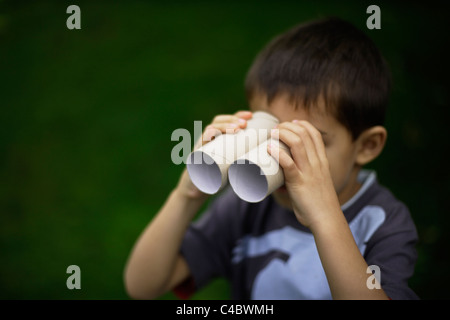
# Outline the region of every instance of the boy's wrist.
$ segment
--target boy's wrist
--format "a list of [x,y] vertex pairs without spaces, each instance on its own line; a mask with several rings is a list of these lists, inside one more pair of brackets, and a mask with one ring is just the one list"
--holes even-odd
[[313,222],[309,227],[311,231],[315,236],[319,236],[322,234],[336,233],[335,232],[339,233],[339,230],[342,230],[342,228],[347,228],[349,227],[342,210],[338,209],[332,209],[327,215],[326,219],[319,219]]
[[170,198],[174,201],[175,201],[183,205],[184,207],[189,208],[200,208],[208,198],[208,194],[193,194],[190,192],[185,190],[184,188],[176,187],[171,193]]
[[178,199],[184,202],[195,203],[201,202],[202,203],[207,200],[207,199],[209,195],[207,194],[202,193],[198,191],[186,190],[187,189],[180,186],[177,186],[172,192],[173,196],[177,197]]

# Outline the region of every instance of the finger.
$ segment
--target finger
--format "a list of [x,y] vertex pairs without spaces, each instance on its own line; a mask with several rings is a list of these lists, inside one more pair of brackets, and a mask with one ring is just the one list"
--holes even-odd
[[211,125],[210,125],[206,127],[204,132],[202,136],[202,145],[204,145],[209,142],[215,139],[215,137],[219,136],[221,133],[221,131]]
[[276,129],[272,130],[272,137],[277,138],[281,141],[285,143],[285,144],[290,150],[293,159],[300,170],[306,170],[309,163],[308,154],[307,156],[306,148],[302,140],[298,134],[291,130],[285,125],[281,125]]
[[252,112],[250,111],[239,111],[234,114],[237,118],[238,117],[237,123],[239,124],[239,127],[243,129],[246,128],[247,124],[247,120],[250,120],[253,116]]
[[[251,116],[249,117],[246,112],[242,112],[242,117],[238,115],[219,115],[215,116],[212,122],[212,124],[219,123],[237,123],[239,119],[241,119],[245,121],[251,118]],[[241,114],[239,111],[237,114]]]
[[241,128],[239,123],[231,122],[225,122],[221,123],[213,123],[208,126],[209,128],[213,128],[217,130],[221,133],[234,133],[240,130]]
[[316,128],[310,123],[306,121],[299,121],[299,124],[303,125],[304,128],[309,132],[316,149],[317,153],[318,156],[321,161],[325,161],[324,160],[328,161],[326,154],[325,146],[323,140],[322,135],[317,128]]
[[212,124],[217,123],[223,123],[232,122],[238,119],[239,118],[234,115],[231,115],[228,114],[224,115],[217,115],[213,118],[212,123]]
[[232,115],[217,115],[213,120],[211,124],[206,127],[202,135],[201,146],[209,142],[219,135],[223,133],[234,133],[247,126],[247,119],[250,119],[252,117],[252,113],[249,111],[239,111]]
[[247,119],[245,118],[245,114],[243,114],[244,118],[234,115],[219,115],[214,118],[211,124],[223,132],[227,129],[226,123],[227,124],[235,124],[235,126],[233,125],[227,128],[245,128],[247,124]]
[[316,147],[309,132],[299,121],[295,120],[292,122],[287,122],[284,126],[296,134],[300,139],[304,146],[307,156],[309,164],[314,168],[319,164],[319,160]]
[[274,144],[269,143],[267,151],[271,156],[275,158],[275,159],[283,169],[285,178],[289,181],[298,179],[302,175],[294,160],[289,154],[289,153],[281,148]]
[[239,111],[234,114],[234,115],[239,118],[247,120],[251,119],[253,115],[251,111]]

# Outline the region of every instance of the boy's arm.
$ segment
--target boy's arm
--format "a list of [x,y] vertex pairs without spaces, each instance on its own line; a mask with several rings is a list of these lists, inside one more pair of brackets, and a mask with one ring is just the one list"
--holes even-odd
[[367,285],[367,280],[369,276],[367,273],[368,266],[358,248],[342,211],[337,210],[333,213],[330,209],[330,216],[328,220],[311,228],[323,267],[326,274],[332,295],[334,299],[389,299],[382,289],[370,289]]
[[277,158],[285,173],[285,183],[291,199],[294,211],[299,222],[310,229],[314,236],[318,252],[334,299],[384,299],[388,298],[382,289],[370,290],[367,286],[368,273],[366,273],[368,266],[357,246],[339,203],[330,174],[328,161],[322,139],[319,132],[309,123],[305,121],[295,121],[279,125],[278,131],[273,132],[274,137],[278,134],[280,139],[290,148],[291,155],[275,146],[269,146],[268,151]]
[[134,247],[126,267],[125,274],[125,281],[127,292],[132,298],[139,299],[153,299],[158,297],[171,289],[188,277],[190,273],[187,264],[179,253],[179,249],[185,232],[190,222],[203,204],[205,199],[199,198],[190,198],[182,193],[178,187],[171,193],[163,206],[156,216],[143,232]]
[[[182,282],[190,275],[189,267],[180,253],[180,249],[185,232],[191,221],[209,196],[201,192],[192,184],[186,169],[185,169],[177,186],[171,193],[160,210],[138,238],[126,264],[124,277],[126,290],[131,297],[138,299],[153,299],[158,297]],[[234,132],[246,127],[246,121],[252,117],[252,112],[240,111],[233,115],[220,115],[215,117],[211,125],[207,126],[197,146],[207,143],[215,134],[228,132],[232,128]]]

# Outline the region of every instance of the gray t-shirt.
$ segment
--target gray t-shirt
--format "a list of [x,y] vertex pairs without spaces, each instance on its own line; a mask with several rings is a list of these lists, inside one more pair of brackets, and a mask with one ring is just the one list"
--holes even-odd
[[[215,277],[224,277],[230,280],[233,299],[331,299],[331,294],[323,268],[317,251],[312,233],[298,222],[293,212],[278,205],[271,196],[256,204],[244,202],[236,196],[231,189],[227,189],[214,200],[206,212],[188,228],[183,241],[181,251],[189,266],[191,273],[192,291],[202,287]],[[390,191],[378,184],[374,172],[363,170],[359,176],[362,186],[356,195],[341,207],[348,222],[359,249],[368,264],[380,279],[382,288],[391,299],[418,299],[416,295],[408,286],[408,279],[413,275],[417,254],[415,248],[418,238],[415,226],[407,207],[393,196]],[[367,273],[368,283],[371,284],[372,273]]]

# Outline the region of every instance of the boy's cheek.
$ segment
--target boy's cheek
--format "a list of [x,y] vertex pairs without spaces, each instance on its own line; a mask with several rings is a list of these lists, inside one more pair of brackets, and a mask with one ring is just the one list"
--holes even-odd
[[329,164],[330,174],[334,189],[335,190],[337,194],[339,194],[345,186],[347,184],[349,177],[351,171],[346,165],[329,161]]
[[326,154],[328,161],[328,167],[335,191],[338,191],[340,183],[340,182],[343,179],[340,177],[342,172],[344,171],[339,164],[339,162],[334,159],[330,154],[329,150],[326,149]]

